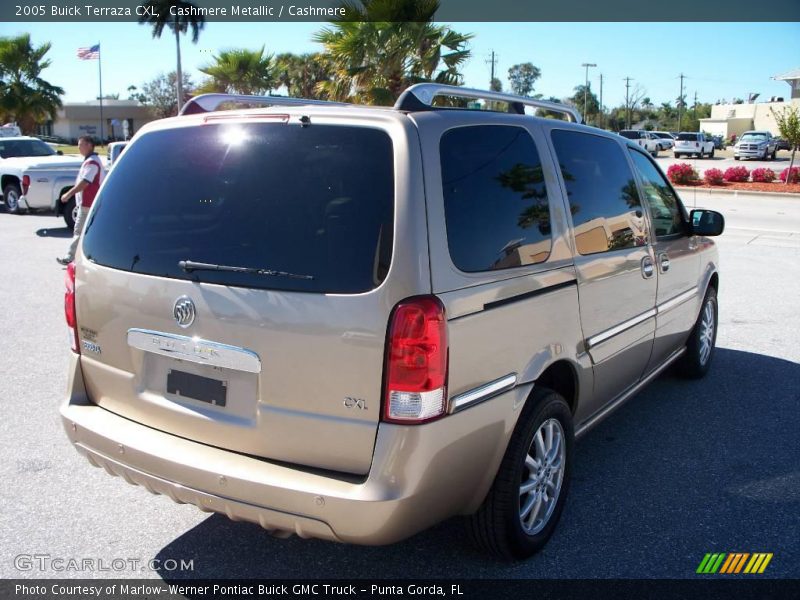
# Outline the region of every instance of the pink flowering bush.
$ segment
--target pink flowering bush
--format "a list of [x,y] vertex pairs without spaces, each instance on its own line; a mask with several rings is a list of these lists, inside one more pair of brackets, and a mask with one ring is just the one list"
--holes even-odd
[[745,167],[729,167],[724,173],[723,177],[725,181],[732,182],[747,182],[749,178],[749,170]]
[[722,185],[724,178],[723,172],[721,170],[714,168],[708,169],[704,172],[704,179],[707,184],[712,185]]
[[793,167],[791,170],[791,176],[789,173],[789,168],[785,169],[780,173],[779,177],[782,182],[786,182],[789,176],[789,183],[800,183],[800,167]]
[[756,168],[751,173],[751,180],[754,182],[765,183],[769,183],[775,180],[776,176],[773,170],[768,168]]
[[671,165],[668,169],[667,176],[671,182],[677,184],[688,184],[696,182],[698,179],[698,175],[694,168],[688,163],[679,163]]

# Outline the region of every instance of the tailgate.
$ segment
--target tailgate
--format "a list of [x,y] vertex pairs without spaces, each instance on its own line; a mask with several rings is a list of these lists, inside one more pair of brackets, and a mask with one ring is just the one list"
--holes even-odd
[[77,318],[82,345],[82,367],[89,396],[102,407],[146,425],[196,441],[273,460],[359,474],[368,472],[379,420],[386,327],[394,304],[419,290],[407,276],[420,273],[417,252],[401,259],[394,247],[394,224],[403,220],[404,208],[395,217],[395,194],[405,192],[403,180],[396,181],[393,145],[405,143],[403,136],[376,125],[326,124],[315,115],[307,127],[301,120],[279,115],[274,119],[194,126],[178,126],[139,135],[103,186],[87,224],[76,279]]
[[[189,439],[251,455],[348,472],[363,473],[369,469],[380,410],[384,344],[388,314],[375,308],[386,304],[380,292],[348,297],[265,291],[248,292],[223,286],[166,280],[144,275],[134,275],[90,264],[78,269],[77,299],[79,334],[82,341],[82,368],[89,397],[106,409],[141,423]],[[196,309],[195,321],[188,331],[180,329],[172,313],[177,298],[190,298]]]

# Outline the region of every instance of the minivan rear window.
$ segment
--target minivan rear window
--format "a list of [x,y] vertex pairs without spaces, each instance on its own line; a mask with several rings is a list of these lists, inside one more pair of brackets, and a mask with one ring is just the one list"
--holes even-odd
[[[394,185],[392,141],[387,133],[375,128],[313,124],[303,127],[293,124],[260,122],[209,124],[156,131],[146,134],[125,149],[125,157],[108,176],[86,228],[83,250],[89,260],[112,268],[151,275],[240,287],[326,293],[361,293],[378,287],[385,278],[390,266],[393,237]],[[186,272],[178,263],[182,261],[264,270],[260,274],[199,269]]]
[[681,141],[697,141],[698,139],[698,134],[694,133],[682,133],[678,134],[677,139]]

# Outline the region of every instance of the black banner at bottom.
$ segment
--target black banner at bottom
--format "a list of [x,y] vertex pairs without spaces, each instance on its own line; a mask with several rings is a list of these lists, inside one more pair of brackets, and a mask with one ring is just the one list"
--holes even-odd
[[606,598],[673,599],[680,600],[696,598],[707,600],[719,598],[800,600],[800,579],[742,579],[727,578],[688,580],[607,580],[335,580],[177,580],[143,579],[133,580],[76,579],[0,580],[0,599],[87,600],[93,599],[148,600],[201,600],[222,599],[227,600],[279,598],[326,600],[336,598],[370,598],[405,597],[417,599],[447,598],[453,600],[483,600],[497,598],[520,600],[528,598],[598,600]]

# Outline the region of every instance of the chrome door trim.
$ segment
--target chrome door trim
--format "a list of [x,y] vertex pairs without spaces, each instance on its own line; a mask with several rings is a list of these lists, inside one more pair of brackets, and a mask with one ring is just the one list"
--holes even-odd
[[458,395],[451,398],[448,405],[448,414],[453,414],[484,401],[501,393],[511,389],[517,384],[517,373],[512,373],[505,376]]
[[593,348],[619,334],[629,329],[654,317],[658,312],[653,308],[611,328],[591,337],[586,340],[587,349]]
[[662,314],[677,307],[681,304],[695,297],[697,293],[698,289],[696,286],[678,295],[656,306],[657,314]]
[[626,401],[632,397],[663,372],[686,351],[686,347],[682,347],[669,356],[662,364],[638,383],[624,392],[614,400],[601,409],[576,429],[575,434],[576,438],[584,435],[587,431],[600,422],[611,413],[618,408]]
[[198,364],[212,366],[253,373],[261,373],[261,361],[258,355],[253,351],[243,348],[197,338],[143,329],[132,328],[128,330],[127,341],[129,346],[140,350],[191,362]]

